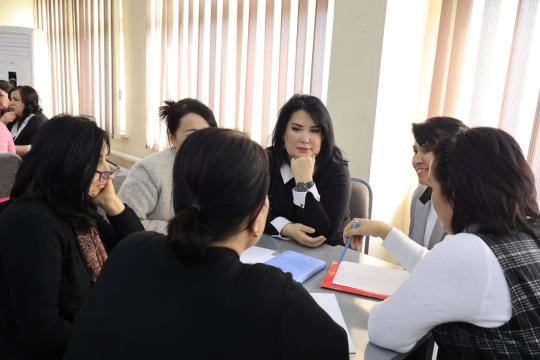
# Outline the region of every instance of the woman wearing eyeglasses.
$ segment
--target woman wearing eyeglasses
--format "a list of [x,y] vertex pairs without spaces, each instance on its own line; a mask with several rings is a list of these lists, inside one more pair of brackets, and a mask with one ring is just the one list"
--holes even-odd
[[[107,254],[118,242],[130,233],[143,230],[143,226],[133,211],[122,203],[115,193],[111,178],[112,172],[107,162],[109,143],[107,134],[88,118],[63,115],[56,117],[45,123],[33,143],[33,147],[24,160],[19,170],[11,196],[15,200],[0,217],[0,359],[57,359],[61,358],[70,336],[73,321],[80,307],[87,297],[107,258]],[[97,214],[97,207],[102,207],[108,218],[108,222]]]

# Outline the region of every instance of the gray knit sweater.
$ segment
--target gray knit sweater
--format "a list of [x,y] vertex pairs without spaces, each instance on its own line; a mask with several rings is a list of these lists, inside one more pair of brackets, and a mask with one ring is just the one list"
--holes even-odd
[[131,169],[118,194],[121,200],[134,210],[137,215],[141,220],[146,230],[154,231],[166,234],[167,228],[168,220],[174,216],[174,212],[172,200],[172,169],[176,153],[176,149],[170,149],[150,155],[134,165]]

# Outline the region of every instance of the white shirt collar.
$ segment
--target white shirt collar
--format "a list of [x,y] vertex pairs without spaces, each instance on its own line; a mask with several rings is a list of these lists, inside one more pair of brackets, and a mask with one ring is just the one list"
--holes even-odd
[[283,162],[280,168],[280,172],[282,177],[283,183],[285,184],[290,181],[293,177],[292,170],[289,164],[285,162]]
[[33,113],[29,115],[21,122],[22,123],[16,122],[11,129],[11,133],[13,140],[14,140],[19,136],[22,131],[27,125],[29,121],[35,114],[36,113]]

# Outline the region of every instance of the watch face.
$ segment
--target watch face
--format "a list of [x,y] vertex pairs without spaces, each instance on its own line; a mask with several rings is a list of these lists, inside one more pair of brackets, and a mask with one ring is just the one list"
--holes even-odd
[[305,183],[300,182],[296,184],[295,189],[296,191],[303,192],[307,191],[307,187]]

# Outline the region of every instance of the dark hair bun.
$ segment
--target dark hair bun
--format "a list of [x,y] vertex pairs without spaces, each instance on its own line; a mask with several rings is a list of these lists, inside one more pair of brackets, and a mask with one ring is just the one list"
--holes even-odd
[[168,228],[168,233],[182,238],[182,242],[174,241],[170,243],[175,253],[182,259],[196,259],[203,256],[206,248],[211,242],[210,237],[207,232],[204,225],[200,220],[201,211],[198,207],[190,206],[179,212],[175,216],[169,223]]

